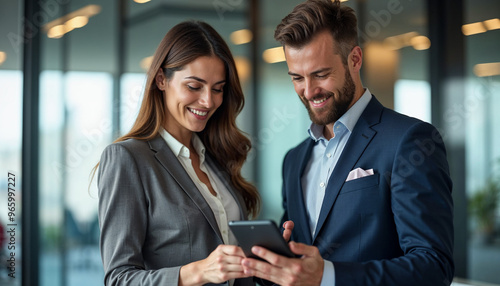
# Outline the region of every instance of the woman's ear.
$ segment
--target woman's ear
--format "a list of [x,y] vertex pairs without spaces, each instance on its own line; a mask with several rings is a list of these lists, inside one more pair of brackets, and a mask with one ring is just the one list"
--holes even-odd
[[157,73],[155,77],[155,81],[158,88],[159,89],[163,91],[164,90],[165,90],[167,83],[167,81],[162,69],[160,68],[157,72]]

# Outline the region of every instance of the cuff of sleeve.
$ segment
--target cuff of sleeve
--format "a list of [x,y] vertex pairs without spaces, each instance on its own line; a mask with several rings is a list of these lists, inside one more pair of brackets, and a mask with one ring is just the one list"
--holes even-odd
[[324,266],[322,280],[320,285],[323,286],[335,286],[335,270],[332,262],[327,260],[324,260]]

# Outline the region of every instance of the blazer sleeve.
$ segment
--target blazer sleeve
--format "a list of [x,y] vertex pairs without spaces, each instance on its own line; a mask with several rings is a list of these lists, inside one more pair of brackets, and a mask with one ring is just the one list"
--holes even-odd
[[[282,188],[281,192],[282,200],[282,207],[284,211],[284,212],[281,218],[279,227],[282,232],[284,231],[283,226],[284,222],[288,221],[289,219],[288,215],[287,200],[286,192],[287,186],[287,176],[285,175],[285,171],[287,159],[291,151],[288,151],[285,155],[283,160],[282,167]],[[293,240],[293,233],[290,239]]]
[[180,266],[155,270],[146,270],[142,254],[142,248],[146,237],[148,221],[147,203],[137,164],[130,151],[120,144],[112,144],[105,149],[101,157],[98,175],[99,203],[98,215],[101,232],[100,239],[100,245],[105,274],[105,285],[178,285]]
[[336,281],[336,286],[349,285],[451,285],[454,273],[454,267],[452,255],[453,247],[453,205],[451,193],[452,185],[449,173],[445,149],[442,139],[437,130],[429,124],[421,122],[411,126],[400,141],[397,149],[392,168],[392,174],[384,174],[386,180],[390,181],[391,206],[398,237],[400,247],[404,255],[390,259],[359,262],[334,262]]

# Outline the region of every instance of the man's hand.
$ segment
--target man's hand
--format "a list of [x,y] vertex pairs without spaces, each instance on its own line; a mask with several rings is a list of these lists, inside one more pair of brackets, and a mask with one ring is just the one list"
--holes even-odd
[[293,221],[290,220],[283,223],[283,227],[284,229],[283,233],[283,237],[287,243],[288,242],[289,242],[292,232],[294,225]]
[[289,245],[292,252],[298,255],[302,255],[302,258],[288,258],[274,253],[264,248],[256,246],[252,247],[252,252],[267,262],[249,258],[242,259],[242,263],[245,274],[258,277],[275,283],[281,285],[320,285],[323,273],[324,262],[317,248],[313,246],[309,246],[301,243],[290,242]]

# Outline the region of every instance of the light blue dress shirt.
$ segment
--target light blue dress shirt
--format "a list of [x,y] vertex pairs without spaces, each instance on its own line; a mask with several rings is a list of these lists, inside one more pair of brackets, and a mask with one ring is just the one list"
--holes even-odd
[[[328,140],[323,136],[323,130],[326,126],[320,126],[312,123],[308,131],[310,138],[315,141],[309,161],[301,178],[304,200],[306,204],[310,231],[312,239],[315,235],[316,227],[328,182],[333,171],[356,123],[373,96],[366,87],[364,94],[338,121],[334,123],[333,130],[334,137]],[[335,272],[332,262],[325,260],[323,276],[321,285],[335,285]]]

